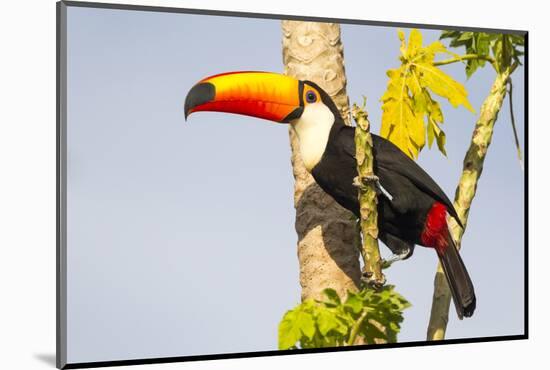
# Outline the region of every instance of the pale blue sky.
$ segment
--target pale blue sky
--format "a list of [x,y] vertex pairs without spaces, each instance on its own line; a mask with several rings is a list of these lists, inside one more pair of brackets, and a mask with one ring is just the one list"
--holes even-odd
[[[184,122],[183,103],[188,89],[198,80],[210,74],[236,70],[282,71],[280,20],[269,20],[81,8],[68,9],[68,361],[79,362],[272,350],[277,348],[277,326],[284,312],[298,304],[300,295],[294,224],[293,188],[287,127],[252,118],[215,113],[199,113]],[[462,254],[476,287],[478,307],[473,318],[459,321],[452,308],[447,338],[523,334],[524,196],[523,173],[518,165],[506,100],[496,128],[463,241]],[[398,65],[399,42],[395,27],[341,26],[350,99],[357,103],[366,94],[373,130],[378,133],[381,113],[379,100],[388,82],[385,71]],[[418,247],[410,260],[394,265],[387,273],[388,280],[414,305],[406,312],[400,342],[425,340],[437,257],[433,251]],[[462,108],[455,109],[444,103],[448,158],[433,150],[424,150],[419,161],[452,199],[476,116]],[[444,69],[468,88],[471,105],[478,111],[495,75],[488,66],[467,82],[462,65],[451,65]],[[524,72],[522,67],[513,75],[516,119],[522,144],[524,131]],[[437,39],[439,31],[421,31],[428,42]]]

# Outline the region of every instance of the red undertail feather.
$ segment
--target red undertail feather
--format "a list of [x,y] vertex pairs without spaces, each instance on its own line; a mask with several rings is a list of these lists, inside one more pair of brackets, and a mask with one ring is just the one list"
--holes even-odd
[[449,233],[447,225],[447,208],[441,203],[435,202],[427,215],[423,231],[421,235],[421,240],[424,246],[436,249],[438,255],[443,255],[448,245],[448,233]]
[[457,312],[459,318],[470,317],[474,312],[476,305],[476,298],[473,284],[467,271],[463,261],[457,249],[447,226],[447,209],[443,204],[436,202],[429,211],[425,222],[424,229],[421,235],[421,240],[424,246],[433,248],[436,250],[448,283]]

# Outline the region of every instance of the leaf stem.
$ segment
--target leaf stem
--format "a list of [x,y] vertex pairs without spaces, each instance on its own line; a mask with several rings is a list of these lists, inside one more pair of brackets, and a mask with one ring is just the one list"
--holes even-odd
[[495,60],[492,58],[488,56],[484,56],[476,54],[464,54],[466,55],[459,56],[452,58],[439,61],[436,61],[432,64],[435,66],[440,66],[469,60],[484,60],[491,63],[494,67],[495,65]]
[[364,307],[362,313],[360,316],[354,324],[351,330],[350,335],[350,336],[346,345],[349,346],[353,345],[355,341],[359,331],[361,325],[367,316],[368,310]]
[[509,102],[511,121],[514,137],[517,150],[518,157],[521,169],[524,170],[524,168],[521,147],[519,141],[517,130],[515,122],[515,118],[513,110],[513,101],[512,97],[513,93],[513,87],[511,78],[509,78],[508,81],[509,90],[508,92]]

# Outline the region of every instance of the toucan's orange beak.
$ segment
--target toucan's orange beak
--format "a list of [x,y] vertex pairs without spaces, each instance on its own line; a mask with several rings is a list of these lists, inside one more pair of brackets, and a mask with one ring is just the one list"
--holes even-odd
[[185,117],[192,113],[200,111],[211,111],[232,113],[256,117],[278,122],[287,122],[300,116],[303,110],[301,102],[301,82],[295,79],[281,74],[266,72],[231,72],[208,77],[198,82],[189,92],[185,101]]

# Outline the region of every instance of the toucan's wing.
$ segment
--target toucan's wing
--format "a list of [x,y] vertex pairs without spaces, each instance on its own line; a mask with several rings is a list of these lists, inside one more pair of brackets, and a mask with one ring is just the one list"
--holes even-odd
[[[375,166],[401,175],[407,178],[417,187],[441,203],[445,205],[449,213],[457,222],[462,228],[463,226],[452,203],[440,187],[417,163],[402,152],[399,148],[389,141],[374,134],[371,134],[373,141],[373,145],[375,160]],[[346,152],[355,157],[355,145],[354,140],[344,140]],[[350,128],[346,130],[346,135],[354,135],[354,128]]]
[[407,242],[393,235],[383,231],[384,230],[379,230],[379,239],[391,250],[393,254],[402,257],[399,259],[407,259],[413,254],[415,245],[414,243]]
[[452,203],[440,187],[418,164],[404,153],[395,145],[389,141],[376,135],[372,134],[376,165],[391,171],[398,173],[407,178],[420,189],[445,205],[449,213],[457,222],[462,228],[463,226]]

